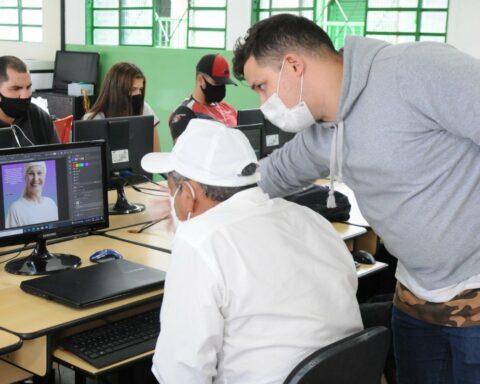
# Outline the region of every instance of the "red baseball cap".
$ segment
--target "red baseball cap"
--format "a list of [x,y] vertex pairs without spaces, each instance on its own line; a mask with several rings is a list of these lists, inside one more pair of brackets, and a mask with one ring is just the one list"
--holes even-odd
[[202,57],[198,62],[196,67],[197,73],[200,72],[206,74],[212,78],[219,85],[229,84],[238,85],[230,79],[230,75],[229,66],[227,61],[224,57],[219,54],[209,54]]

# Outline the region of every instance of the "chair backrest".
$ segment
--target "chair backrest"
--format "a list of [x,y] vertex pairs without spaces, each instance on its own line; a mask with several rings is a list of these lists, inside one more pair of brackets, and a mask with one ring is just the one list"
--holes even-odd
[[67,143],[71,141],[71,135],[73,120],[73,115],[70,115],[63,118],[54,120],[53,122],[57,132],[58,137],[59,137],[61,143]]
[[381,378],[390,342],[390,331],[385,327],[378,326],[366,329],[318,350],[299,363],[292,371],[284,382],[285,384],[379,384]]

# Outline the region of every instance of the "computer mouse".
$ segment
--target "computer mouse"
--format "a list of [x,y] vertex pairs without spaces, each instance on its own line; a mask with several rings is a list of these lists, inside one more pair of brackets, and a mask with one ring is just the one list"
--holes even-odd
[[354,260],[362,264],[375,264],[375,259],[373,255],[368,252],[364,250],[356,250],[351,252]]
[[118,259],[122,259],[123,258],[122,254],[121,254],[115,250],[111,249],[104,249],[98,251],[94,253],[89,257],[90,261],[98,263],[105,262]]

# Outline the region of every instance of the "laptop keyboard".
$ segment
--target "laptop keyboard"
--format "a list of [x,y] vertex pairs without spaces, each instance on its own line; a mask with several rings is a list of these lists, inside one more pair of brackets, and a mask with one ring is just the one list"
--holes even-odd
[[97,368],[101,368],[138,355],[149,351],[153,351],[160,331],[159,307],[150,311],[103,325],[97,328],[92,329],[69,336],[59,341],[59,345]]

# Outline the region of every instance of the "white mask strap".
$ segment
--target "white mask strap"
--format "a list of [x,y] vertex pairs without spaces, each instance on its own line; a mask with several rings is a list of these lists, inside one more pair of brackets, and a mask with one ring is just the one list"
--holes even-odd
[[[195,192],[193,188],[188,181],[185,181],[185,183],[189,188],[192,194],[194,201],[196,198],[196,196]],[[187,216],[187,220],[190,220],[192,214],[191,210],[190,212],[188,212]]]
[[304,75],[302,71],[301,82],[301,86],[299,100],[298,104],[299,103],[302,101],[303,95],[303,85]]
[[277,87],[276,92],[278,96],[280,82],[282,75],[285,63],[285,58],[282,62],[281,68],[279,74],[279,76],[277,82]]

